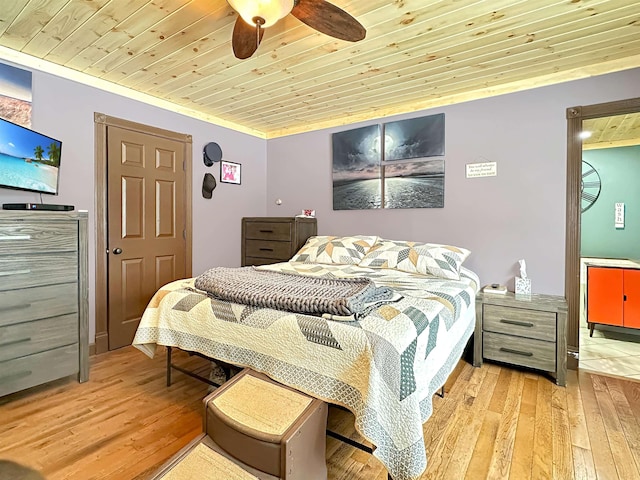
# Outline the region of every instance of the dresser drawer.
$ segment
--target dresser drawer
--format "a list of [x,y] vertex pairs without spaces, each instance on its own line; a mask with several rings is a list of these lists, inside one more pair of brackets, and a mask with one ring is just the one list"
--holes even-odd
[[0,362],[30,355],[52,349],[76,343],[78,342],[78,314],[72,314],[59,317],[54,317],[35,321],[0,327]]
[[75,374],[79,371],[79,354],[78,345],[75,344],[40,353],[7,361],[0,362],[0,396],[11,393],[60,378]]
[[27,288],[18,290],[0,291],[0,327],[25,322],[56,316],[78,312],[78,288],[77,283],[61,284],[41,287]]
[[13,221],[11,222],[0,222],[0,255],[13,255],[22,253],[71,251],[76,252],[78,248],[78,230],[76,222],[43,222],[31,221],[19,222]]
[[245,239],[285,241],[290,242],[292,225],[290,222],[245,222]]
[[256,258],[279,259],[283,261],[289,260],[292,255],[290,254],[291,244],[288,242],[268,241],[262,240],[246,240],[245,249],[245,256],[248,258]]
[[539,311],[495,305],[484,305],[483,322],[483,329],[487,331],[543,340],[552,342],[556,342],[556,314],[552,312]]
[[556,367],[556,343],[532,339],[489,332],[485,332],[483,336],[483,357],[497,361],[548,371],[555,371]]
[[58,254],[49,254],[19,255],[0,257],[0,290],[9,290],[54,284],[77,282],[78,276],[78,257],[76,253],[60,253]]

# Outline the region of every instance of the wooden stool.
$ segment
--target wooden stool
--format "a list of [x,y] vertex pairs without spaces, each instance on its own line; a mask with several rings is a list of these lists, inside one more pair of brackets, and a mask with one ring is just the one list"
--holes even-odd
[[236,460],[239,465],[245,465],[279,479],[290,480],[323,480],[327,479],[326,458],[327,403],[275,382],[268,377],[249,369],[245,369],[204,399],[205,409],[204,430],[215,446]]

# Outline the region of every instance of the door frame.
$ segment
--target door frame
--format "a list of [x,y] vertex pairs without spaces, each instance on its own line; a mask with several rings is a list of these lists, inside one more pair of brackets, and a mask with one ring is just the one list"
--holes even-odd
[[581,235],[581,205],[580,200],[581,182],[582,141],[579,135],[582,130],[583,120],[604,117],[640,112],[640,97],[624,100],[584,106],[578,106],[567,108],[566,112],[567,124],[567,173],[566,226],[565,273],[565,296],[568,304],[567,335],[567,367],[575,370],[578,366],[580,317],[580,257]]
[[107,188],[107,128],[111,126],[177,141],[184,144],[185,196],[185,215],[186,241],[185,264],[187,277],[192,276],[192,136],[142,124],[95,112],[94,116],[95,170],[95,218],[96,240],[95,285],[95,354],[107,352],[109,348],[108,315],[107,247],[108,243]]

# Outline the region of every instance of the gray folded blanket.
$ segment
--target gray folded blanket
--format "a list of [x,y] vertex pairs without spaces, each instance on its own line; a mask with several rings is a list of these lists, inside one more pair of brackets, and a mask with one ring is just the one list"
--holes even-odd
[[321,315],[325,314],[346,317],[361,318],[382,303],[397,300],[397,296],[390,287],[376,287],[373,281],[367,278],[355,278],[343,279],[307,276],[262,270],[258,270],[253,267],[243,267],[237,268],[217,267],[209,270],[195,279],[195,287],[208,293],[215,298],[235,303],[299,313]]

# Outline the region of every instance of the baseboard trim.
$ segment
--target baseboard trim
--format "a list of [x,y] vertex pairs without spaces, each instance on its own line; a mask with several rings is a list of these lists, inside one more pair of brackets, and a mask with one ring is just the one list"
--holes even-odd
[[109,348],[108,347],[108,332],[104,332],[100,334],[96,333],[95,340],[95,354],[99,354],[108,352]]
[[573,346],[568,346],[567,349],[567,369],[572,370],[577,370],[578,368],[578,348]]

